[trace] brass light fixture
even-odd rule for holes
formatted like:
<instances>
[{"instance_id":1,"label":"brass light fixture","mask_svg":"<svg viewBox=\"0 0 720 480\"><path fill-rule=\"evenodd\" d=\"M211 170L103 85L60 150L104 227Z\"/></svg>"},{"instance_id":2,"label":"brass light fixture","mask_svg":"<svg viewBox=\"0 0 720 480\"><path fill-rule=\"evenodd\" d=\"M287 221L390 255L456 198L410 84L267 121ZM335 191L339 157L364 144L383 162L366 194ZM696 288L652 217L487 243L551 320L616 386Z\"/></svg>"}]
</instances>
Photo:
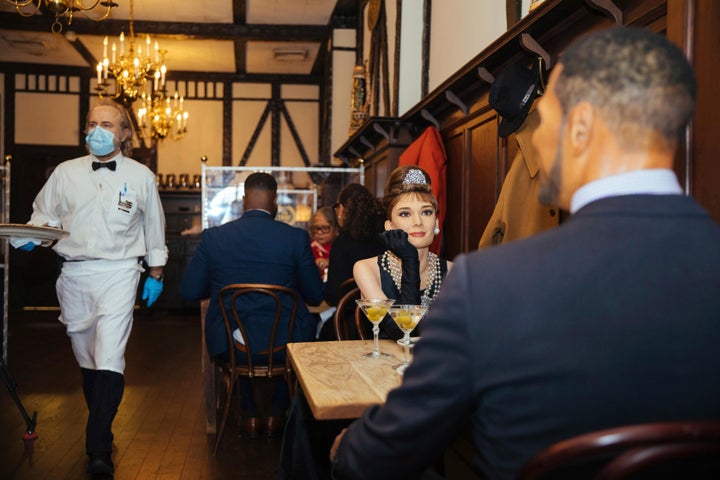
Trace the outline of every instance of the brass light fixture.
<instances>
[{"instance_id":1,"label":"brass light fixture","mask_svg":"<svg viewBox=\"0 0 720 480\"><path fill-rule=\"evenodd\" d=\"M184 109L184 99L176 92L173 98L158 94L149 96L143 93L142 97L143 105L137 112L138 124L141 135L145 138L149 137L158 140L162 140L166 138L177 140L183 137L187 131L187 125L189 114Z\"/></svg>"},{"instance_id":2,"label":"brass light fixture","mask_svg":"<svg viewBox=\"0 0 720 480\"><path fill-rule=\"evenodd\" d=\"M155 79L153 90L164 89L166 69L164 62L165 50L160 50L157 40L154 44L154 53L152 41L148 34L145 38L145 50L143 50L142 42L137 44L134 29L134 2L131 0L129 14L129 36L125 37L124 32L119 35L119 48L114 41L111 47L111 58L108 58L108 36L103 39L103 60L97 64L98 95L101 96L106 93L108 85L107 81L109 73L115 78L116 86L115 99L128 107L138 98L147 80Z\"/></svg>"},{"instance_id":3,"label":"brass light fixture","mask_svg":"<svg viewBox=\"0 0 720 480\"><path fill-rule=\"evenodd\" d=\"M71 25L73 17L78 13L82 13L87 18L94 21L101 21L107 19L111 12L112 8L119 6L111 0L91 0L87 2L87 6L85 0L5 0L5 2L15 7L17 13L22 16L29 17L34 15L42 9L42 11L54 15L54 21L51 26L52 33L60 33L63 27L60 20L65 19L68 26ZM90 13L97 7L102 7L97 10L95 15Z\"/></svg>"},{"instance_id":4,"label":"brass light fixture","mask_svg":"<svg viewBox=\"0 0 720 480\"><path fill-rule=\"evenodd\" d=\"M130 0L129 21L129 36L125 37L123 32L119 38L119 47L114 41L111 46L111 57L108 59L108 37L103 39L103 60L97 64L97 95L102 96L107 93L109 74L115 78L115 100L131 109L136 100L141 99L142 103L136 114L139 135L145 139L162 140L166 138L177 139L182 138L187 131L188 114L184 109L184 99L175 93L174 97L168 97L166 87L167 69L165 63L166 51L160 49L157 41L153 42L148 34L144 40L137 43L134 30L134 1Z\"/></svg>"}]
</instances>

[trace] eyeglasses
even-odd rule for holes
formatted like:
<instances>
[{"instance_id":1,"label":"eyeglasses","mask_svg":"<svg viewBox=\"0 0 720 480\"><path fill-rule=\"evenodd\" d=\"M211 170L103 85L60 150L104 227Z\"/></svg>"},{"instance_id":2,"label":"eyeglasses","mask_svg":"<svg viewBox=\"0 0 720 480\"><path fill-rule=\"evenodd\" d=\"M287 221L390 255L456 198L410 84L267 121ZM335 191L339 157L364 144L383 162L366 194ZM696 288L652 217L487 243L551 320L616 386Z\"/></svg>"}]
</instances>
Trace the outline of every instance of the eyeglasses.
<instances>
[{"instance_id":1,"label":"eyeglasses","mask_svg":"<svg viewBox=\"0 0 720 480\"><path fill-rule=\"evenodd\" d=\"M329 231L333 228L329 225L320 225L316 226L313 226L312 229L315 232L326 233L331 232Z\"/></svg>"}]
</instances>

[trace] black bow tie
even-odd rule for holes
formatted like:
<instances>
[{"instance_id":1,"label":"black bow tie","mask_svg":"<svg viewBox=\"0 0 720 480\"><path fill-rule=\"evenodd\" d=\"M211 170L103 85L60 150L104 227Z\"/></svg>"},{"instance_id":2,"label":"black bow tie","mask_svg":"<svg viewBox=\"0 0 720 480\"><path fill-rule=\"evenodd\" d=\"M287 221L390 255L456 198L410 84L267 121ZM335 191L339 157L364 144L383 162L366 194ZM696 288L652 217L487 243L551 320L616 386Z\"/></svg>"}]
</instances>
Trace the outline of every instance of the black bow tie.
<instances>
[{"instance_id":1,"label":"black bow tie","mask_svg":"<svg viewBox=\"0 0 720 480\"><path fill-rule=\"evenodd\" d=\"M93 161L92 164L92 169L95 171L101 168L105 167L112 171L115 171L116 167L116 161L102 162L97 162Z\"/></svg>"}]
</instances>

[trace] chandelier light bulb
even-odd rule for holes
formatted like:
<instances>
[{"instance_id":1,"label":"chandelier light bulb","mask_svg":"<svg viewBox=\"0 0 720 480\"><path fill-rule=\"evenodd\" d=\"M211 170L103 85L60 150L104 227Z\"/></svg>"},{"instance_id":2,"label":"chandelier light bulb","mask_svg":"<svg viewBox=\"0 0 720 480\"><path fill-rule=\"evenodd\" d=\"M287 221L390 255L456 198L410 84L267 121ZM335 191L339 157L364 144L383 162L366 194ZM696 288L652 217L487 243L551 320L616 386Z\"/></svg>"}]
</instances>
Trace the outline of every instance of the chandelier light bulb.
<instances>
[{"instance_id":1,"label":"chandelier light bulb","mask_svg":"<svg viewBox=\"0 0 720 480\"><path fill-rule=\"evenodd\" d=\"M161 50L158 41L154 41L149 34L135 36L133 16L134 2L130 0L129 36L121 32L118 39L119 47L106 36L103 40L103 59L98 65L98 95L103 96L110 85L107 80L110 75L115 79L115 100L131 109L133 103L139 98L142 102L137 111L139 134L146 139L161 140L169 136L174 139L182 137L186 131L188 114L184 110L183 98L177 91L172 98L166 95L167 68L165 64L165 50ZM108 58L108 45L111 45L111 59ZM125 45L127 39L127 49Z\"/></svg>"}]
</instances>

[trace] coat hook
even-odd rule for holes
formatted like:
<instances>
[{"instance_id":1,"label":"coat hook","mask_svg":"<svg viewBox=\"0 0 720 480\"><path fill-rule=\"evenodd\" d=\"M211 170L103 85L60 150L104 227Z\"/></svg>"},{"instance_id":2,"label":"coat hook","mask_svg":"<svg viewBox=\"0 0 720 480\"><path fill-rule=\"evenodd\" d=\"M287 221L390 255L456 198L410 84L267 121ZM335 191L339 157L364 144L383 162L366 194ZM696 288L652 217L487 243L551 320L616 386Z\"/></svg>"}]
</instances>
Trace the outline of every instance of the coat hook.
<instances>
[{"instance_id":1,"label":"coat hook","mask_svg":"<svg viewBox=\"0 0 720 480\"><path fill-rule=\"evenodd\" d=\"M448 101L454 104L460 108L464 115L467 115L468 111L468 108L465 103L460 100L451 90L446 90L445 95Z\"/></svg>"},{"instance_id":2,"label":"coat hook","mask_svg":"<svg viewBox=\"0 0 720 480\"><path fill-rule=\"evenodd\" d=\"M350 146L349 148L348 146L348 151L353 154L356 158L362 159L362 155L358 152L357 151L354 147Z\"/></svg>"},{"instance_id":3,"label":"coat hook","mask_svg":"<svg viewBox=\"0 0 720 480\"><path fill-rule=\"evenodd\" d=\"M387 142L390 142L390 135L380 124L376 123L373 126L374 130L379 133L385 138Z\"/></svg>"},{"instance_id":4,"label":"coat hook","mask_svg":"<svg viewBox=\"0 0 720 480\"><path fill-rule=\"evenodd\" d=\"M359 139L361 143L362 143L370 149L371 153L374 153L375 151L375 147L365 136L361 135Z\"/></svg>"},{"instance_id":5,"label":"coat hook","mask_svg":"<svg viewBox=\"0 0 720 480\"><path fill-rule=\"evenodd\" d=\"M479 78L490 84L494 83L494 77L486 68L481 66L477 68L477 74Z\"/></svg>"},{"instance_id":6,"label":"coat hook","mask_svg":"<svg viewBox=\"0 0 720 480\"><path fill-rule=\"evenodd\" d=\"M440 125L439 123L431 113L425 109L421 109L421 115L424 119L428 121L434 125L436 129L440 130Z\"/></svg>"},{"instance_id":7,"label":"coat hook","mask_svg":"<svg viewBox=\"0 0 720 480\"><path fill-rule=\"evenodd\" d=\"M519 38L520 45L527 51L534 53L539 56L544 60L546 69L549 71L551 67L550 55L539 45L531 35L526 33L522 33Z\"/></svg>"},{"instance_id":8,"label":"coat hook","mask_svg":"<svg viewBox=\"0 0 720 480\"><path fill-rule=\"evenodd\" d=\"M612 0L586 0L589 5L606 13L613 17L615 22L616 26L623 26L622 15L622 11L616 6Z\"/></svg>"}]
</instances>

